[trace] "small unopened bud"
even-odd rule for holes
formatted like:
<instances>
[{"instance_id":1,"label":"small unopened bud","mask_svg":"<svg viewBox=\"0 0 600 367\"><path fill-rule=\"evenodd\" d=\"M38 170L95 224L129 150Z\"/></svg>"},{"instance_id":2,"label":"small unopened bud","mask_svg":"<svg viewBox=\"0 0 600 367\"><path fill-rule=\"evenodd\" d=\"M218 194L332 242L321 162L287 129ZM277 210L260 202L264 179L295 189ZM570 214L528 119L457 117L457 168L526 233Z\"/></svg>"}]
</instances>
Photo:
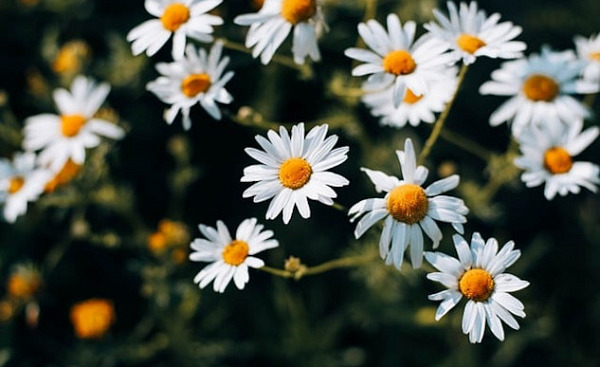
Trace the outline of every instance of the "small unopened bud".
<instances>
[{"instance_id":1,"label":"small unopened bud","mask_svg":"<svg viewBox=\"0 0 600 367\"><path fill-rule=\"evenodd\" d=\"M291 256L285 261L284 268L285 270L293 274L294 279L298 280L299 279L303 276L305 271L306 271L306 265L302 264L300 258L292 256Z\"/></svg>"}]
</instances>

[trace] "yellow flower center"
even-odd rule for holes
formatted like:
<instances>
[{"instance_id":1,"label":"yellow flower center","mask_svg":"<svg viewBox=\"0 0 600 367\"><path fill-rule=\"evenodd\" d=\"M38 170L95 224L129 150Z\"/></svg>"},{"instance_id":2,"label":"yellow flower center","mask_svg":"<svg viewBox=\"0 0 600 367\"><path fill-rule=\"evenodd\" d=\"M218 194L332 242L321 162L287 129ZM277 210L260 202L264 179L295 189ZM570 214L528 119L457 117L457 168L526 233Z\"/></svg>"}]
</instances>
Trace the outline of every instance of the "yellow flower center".
<instances>
[{"instance_id":1,"label":"yellow flower center","mask_svg":"<svg viewBox=\"0 0 600 367\"><path fill-rule=\"evenodd\" d=\"M478 268L467 270L459 280L459 290L467 299L479 302L482 302L488 299L494 290L494 281L490 273L485 270Z\"/></svg>"},{"instance_id":2,"label":"yellow flower center","mask_svg":"<svg viewBox=\"0 0 600 367\"><path fill-rule=\"evenodd\" d=\"M44 189L44 192L53 192L56 188L69 182L74 178L75 178L80 171L83 165L75 164L70 158L64 165L60 171L47 183Z\"/></svg>"},{"instance_id":3,"label":"yellow flower center","mask_svg":"<svg viewBox=\"0 0 600 367\"><path fill-rule=\"evenodd\" d=\"M559 93L559 86L556 81L549 77L544 75L538 74L533 74L527 78L523 84L522 89L527 98L533 101L544 101L549 102L553 100Z\"/></svg>"},{"instance_id":4,"label":"yellow flower center","mask_svg":"<svg viewBox=\"0 0 600 367\"><path fill-rule=\"evenodd\" d=\"M423 219L427 212L428 206L428 202L426 194L421 186L413 184L405 184L398 186L391 191L387 200L387 209L394 219L400 222L409 224L413 224Z\"/></svg>"},{"instance_id":5,"label":"yellow flower center","mask_svg":"<svg viewBox=\"0 0 600 367\"><path fill-rule=\"evenodd\" d=\"M181 3L173 3L167 6L163 14L160 19L164 28L171 32L175 32L180 26L188 21L190 17L190 12L187 6Z\"/></svg>"},{"instance_id":6,"label":"yellow flower center","mask_svg":"<svg viewBox=\"0 0 600 367\"><path fill-rule=\"evenodd\" d=\"M72 115L61 115L61 131L64 136L68 137L72 137L78 134L80 130L85 124L87 120L86 118L77 114Z\"/></svg>"},{"instance_id":7,"label":"yellow flower center","mask_svg":"<svg viewBox=\"0 0 600 367\"><path fill-rule=\"evenodd\" d=\"M211 84L211 80L209 75L204 73L199 74L191 74L184 78L181 85L182 93L188 97L193 97L200 93L204 93L210 88Z\"/></svg>"},{"instance_id":8,"label":"yellow flower center","mask_svg":"<svg viewBox=\"0 0 600 367\"><path fill-rule=\"evenodd\" d=\"M303 187L310 179L312 173L312 169L309 163L303 158L296 157L294 158L289 158L281 164L279 171L279 179L283 186L292 189L297 189Z\"/></svg>"},{"instance_id":9,"label":"yellow flower center","mask_svg":"<svg viewBox=\"0 0 600 367\"><path fill-rule=\"evenodd\" d=\"M14 194L21 190L24 185L25 181L23 177L17 176L10 179L8 191L9 194Z\"/></svg>"},{"instance_id":10,"label":"yellow flower center","mask_svg":"<svg viewBox=\"0 0 600 367\"><path fill-rule=\"evenodd\" d=\"M70 318L75 330L76 335L80 338L98 338L104 336L108 329L115 319L115 314L112 302L104 299L89 299L89 300L78 303L72 306L70 313Z\"/></svg>"},{"instance_id":11,"label":"yellow flower center","mask_svg":"<svg viewBox=\"0 0 600 367\"><path fill-rule=\"evenodd\" d=\"M589 58L593 61L600 61L600 51L598 52L594 52L589 54Z\"/></svg>"},{"instance_id":12,"label":"yellow flower center","mask_svg":"<svg viewBox=\"0 0 600 367\"><path fill-rule=\"evenodd\" d=\"M230 265L237 266L243 263L247 256L248 256L249 248L248 244L244 241L238 240L234 240L224 248L222 254L224 262Z\"/></svg>"},{"instance_id":13,"label":"yellow flower center","mask_svg":"<svg viewBox=\"0 0 600 367\"><path fill-rule=\"evenodd\" d=\"M283 0L281 7L281 13L282 17L290 23L295 25L301 22L305 22L309 20L316 12L317 8L316 4L316 0Z\"/></svg>"},{"instance_id":14,"label":"yellow flower center","mask_svg":"<svg viewBox=\"0 0 600 367\"><path fill-rule=\"evenodd\" d=\"M15 273L10 276L7 284L8 292L12 297L17 298L27 298L33 296L38 290L40 288L41 282L39 275L33 273L28 276L23 274Z\"/></svg>"},{"instance_id":15,"label":"yellow flower center","mask_svg":"<svg viewBox=\"0 0 600 367\"><path fill-rule=\"evenodd\" d=\"M407 88L406 91L406 93L403 102L409 104L414 104L421 100L422 99L424 95L416 96L411 90Z\"/></svg>"},{"instance_id":16,"label":"yellow flower center","mask_svg":"<svg viewBox=\"0 0 600 367\"><path fill-rule=\"evenodd\" d=\"M463 50L468 53L473 54L480 48L485 46L486 44L484 41L477 37L467 34L461 34L456 41L457 45Z\"/></svg>"},{"instance_id":17,"label":"yellow flower center","mask_svg":"<svg viewBox=\"0 0 600 367\"><path fill-rule=\"evenodd\" d=\"M384 57L383 62L384 71L396 75L404 75L412 73L416 69L416 64L410 53L405 50L397 50L389 53Z\"/></svg>"},{"instance_id":18,"label":"yellow flower center","mask_svg":"<svg viewBox=\"0 0 600 367\"><path fill-rule=\"evenodd\" d=\"M573 164L572 159L568 152L564 148L560 147L554 147L547 150L544 155L544 166L547 170L553 174L560 174L568 172L571 168Z\"/></svg>"}]
</instances>

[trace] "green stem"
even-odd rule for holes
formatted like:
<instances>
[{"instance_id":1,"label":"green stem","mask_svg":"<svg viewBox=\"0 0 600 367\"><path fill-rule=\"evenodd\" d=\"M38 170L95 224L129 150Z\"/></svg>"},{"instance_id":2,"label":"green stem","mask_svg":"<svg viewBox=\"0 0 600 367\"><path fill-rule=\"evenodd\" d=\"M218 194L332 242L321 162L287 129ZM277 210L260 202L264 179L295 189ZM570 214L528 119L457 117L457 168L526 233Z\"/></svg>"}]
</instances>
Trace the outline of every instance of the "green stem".
<instances>
[{"instance_id":1,"label":"green stem","mask_svg":"<svg viewBox=\"0 0 600 367\"><path fill-rule=\"evenodd\" d=\"M440 132L440 136L444 139L450 143L455 145L487 162L495 153L481 145L452 131L446 129Z\"/></svg>"},{"instance_id":2,"label":"green stem","mask_svg":"<svg viewBox=\"0 0 600 367\"><path fill-rule=\"evenodd\" d=\"M264 266L258 269L274 275L285 278L293 278L297 280L301 279L303 276L320 274L325 272L339 268L358 266L368 263L374 260L377 256L370 254L366 255L360 256L353 256L336 259L328 261L312 267L302 267L297 271L294 272L282 269L272 268L274 267Z\"/></svg>"},{"instance_id":3,"label":"green stem","mask_svg":"<svg viewBox=\"0 0 600 367\"><path fill-rule=\"evenodd\" d=\"M459 90L464 80L468 67L469 66L463 63L458 76L458 79L455 91L452 97L446 106L445 110L442 113L438 118L431 133L429 137L425 143L423 149L420 154L418 158L418 165L422 164L429 154L432 148L440 134L458 93Z\"/></svg>"}]
</instances>

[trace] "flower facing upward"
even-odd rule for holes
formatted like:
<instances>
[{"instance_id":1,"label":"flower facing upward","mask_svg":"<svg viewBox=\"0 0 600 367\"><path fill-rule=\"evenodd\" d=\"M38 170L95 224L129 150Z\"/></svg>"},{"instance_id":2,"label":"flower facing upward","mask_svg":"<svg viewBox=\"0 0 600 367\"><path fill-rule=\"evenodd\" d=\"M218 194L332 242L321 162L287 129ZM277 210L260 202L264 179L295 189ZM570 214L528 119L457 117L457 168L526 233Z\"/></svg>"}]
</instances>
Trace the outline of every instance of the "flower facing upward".
<instances>
[{"instance_id":1,"label":"flower facing upward","mask_svg":"<svg viewBox=\"0 0 600 367\"><path fill-rule=\"evenodd\" d=\"M428 91L426 80L444 78L447 71L447 65L453 62L454 58L449 54L444 52L449 48L442 42L427 36L423 36L413 43L417 25L411 21L406 22L403 28L396 14L389 14L387 18L387 32L377 21L373 20L358 25L359 34L372 51L355 48L346 49L344 55L365 63L356 67L352 71L352 76L360 76L372 74L367 81L369 88L383 88L393 84L393 101L394 107L398 107L404 98L408 89L416 96L420 96Z\"/></svg>"},{"instance_id":2,"label":"flower facing upward","mask_svg":"<svg viewBox=\"0 0 600 367\"><path fill-rule=\"evenodd\" d=\"M505 102L490 115L490 125L495 126L512 120L512 133L516 138L525 126L531 124L542 124L549 120L559 119L566 123L589 116L590 112L583 104L570 95L577 94L598 92L600 86L584 80L579 76L585 64L581 61L576 59L573 51L555 52L547 48L542 48L541 54L532 54L527 58L503 63L501 68L491 73L492 81L485 82L480 88L480 93L496 95L511 96L509 100Z\"/></svg>"},{"instance_id":3,"label":"flower facing upward","mask_svg":"<svg viewBox=\"0 0 600 367\"><path fill-rule=\"evenodd\" d=\"M147 84L147 89L153 93L162 101L172 105L165 113L164 117L167 123L171 125L180 110L183 117L183 126L186 131L191 127L190 108L198 102L205 111L217 120L221 120L221 113L216 102L227 104L231 103L233 98L223 86L235 75L233 71L224 72L229 62L228 56L221 58L223 46L222 42L215 42L208 55L204 49L196 50L193 45L187 45L185 57L170 63L157 63L156 68L162 75L155 80Z\"/></svg>"},{"instance_id":4,"label":"flower facing upward","mask_svg":"<svg viewBox=\"0 0 600 367\"><path fill-rule=\"evenodd\" d=\"M146 21L130 31L127 36L127 41L132 42L132 51L135 56L145 51L148 56L152 56L165 44L173 33L172 58L177 59L183 57L186 44L186 36L202 42L212 42L213 38L211 34L214 26L223 24L223 20L217 15L205 14L221 4L222 0L145 0L145 8L150 14L158 18Z\"/></svg>"},{"instance_id":5,"label":"flower facing upward","mask_svg":"<svg viewBox=\"0 0 600 367\"><path fill-rule=\"evenodd\" d=\"M581 36L575 36L574 41L579 59L583 60L586 64L583 71L583 75L584 79L592 83L600 84L600 33L595 35L591 35L588 39Z\"/></svg>"},{"instance_id":6,"label":"flower facing upward","mask_svg":"<svg viewBox=\"0 0 600 367\"><path fill-rule=\"evenodd\" d=\"M512 59L522 56L522 51L526 50L526 43L512 40L522 32L521 27L515 26L510 22L498 23L501 14L495 13L488 17L483 10L478 10L477 2L472 2L468 5L461 2L459 11L453 2L448 2L449 18L436 9L432 10L439 24L431 22L423 26L435 37L447 43L457 57L462 59L465 64L472 64L478 56L484 56L495 58Z\"/></svg>"},{"instance_id":7,"label":"flower facing upward","mask_svg":"<svg viewBox=\"0 0 600 367\"><path fill-rule=\"evenodd\" d=\"M515 244L511 241L507 243L498 251L498 243L495 238L491 238L485 242L479 233L474 233L470 245L459 235L454 235L453 239L458 256L458 260L441 252L425 252L425 258L439 271L427 274L428 279L441 283L449 289L428 296L430 300L441 301L434 319L439 320L449 311L464 297L468 300L465 307L462 322L462 330L464 334L469 334L470 343L481 343L484 334L486 322L494 335L500 340L504 340L504 332L501 320L515 330L520 328L512 314L521 317L525 317L524 306L520 301L509 293L520 290L528 286L530 282L524 281L513 275L503 272L517 261L521 254L519 250L513 250Z\"/></svg>"},{"instance_id":8,"label":"flower facing upward","mask_svg":"<svg viewBox=\"0 0 600 367\"><path fill-rule=\"evenodd\" d=\"M27 209L27 202L36 200L43 191L45 186L48 181L52 177L52 173L48 170L37 168L35 164L35 155L32 153L16 153L12 161L5 159L0 159L0 202L3 206L2 215L5 220L11 223L15 221L18 216L24 214Z\"/></svg>"},{"instance_id":9,"label":"flower facing upward","mask_svg":"<svg viewBox=\"0 0 600 367\"><path fill-rule=\"evenodd\" d=\"M583 126L583 120L575 120L569 125L550 120L539 126L530 126L524 129L521 135L517 138L523 155L515 159L515 164L526 171L521 176L527 187L534 187L545 183L544 192L546 199L551 200L557 193L563 197L570 192L576 194L580 192L580 186L588 189L593 192L597 191L596 185L600 183L600 169L597 165L590 162L575 162L574 157L580 153L596 139L600 131L598 127L594 126L582 132Z\"/></svg>"},{"instance_id":10,"label":"flower facing upward","mask_svg":"<svg viewBox=\"0 0 600 367\"><path fill-rule=\"evenodd\" d=\"M276 51L293 29L293 36L292 49L294 61L298 64L303 64L307 56L316 61L320 60L320 54L317 43L317 37L326 26L320 9L319 0L265 0L259 12L240 15L233 20L237 25L250 26L245 43L246 48L253 48L251 55L255 58L260 56L262 64L268 64Z\"/></svg>"},{"instance_id":11,"label":"flower facing upward","mask_svg":"<svg viewBox=\"0 0 600 367\"><path fill-rule=\"evenodd\" d=\"M115 139L123 138L124 131L113 123L94 117L95 114L104 101L110 90L110 86L106 83L96 84L91 80L82 76L77 76L73 81L70 92L64 89L55 89L53 97L59 111L60 115L48 114L41 114L27 118L25 122L23 147L27 150L34 151L41 150L37 160L44 166L49 166L52 171L59 172L70 158L74 163L81 165L85 159L85 148L97 147L100 143L99 135Z\"/></svg>"},{"instance_id":12,"label":"flower facing upward","mask_svg":"<svg viewBox=\"0 0 600 367\"><path fill-rule=\"evenodd\" d=\"M232 279L237 288L242 290L249 279L248 268L261 268L264 264L263 260L253 256L258 253L278 246L278 241L272 238L273 232L269 230L263 231L263 225L257 223L255 218L243 220L238 227L233 240L228 229L222 221L217 221L217 229L200 224L199 229L206 238L197 238L191 243L192 253L188 256L191 261L212 262L199 272L194 279L194 283L198 283L200 288L205 288L212 280L214 291L222 293Z\"/></svg>"},{"instance_id":13,"label":"flower facing upward","mask_svg":"<svg viewBox=\"0 0 600 367\"><path fill-rule=\"evenodd\" d=\"M78 338L85 339L92 339L99 338L105 335L111 326L115 321L115 313L113 303L105 299L89 299L75 304L71 307L70 314L70 319Z\"/></svg>"},{"instance_id":14,"label":"flower facing upward","mask_svg":"<svg viewBox=\"0 0 600 367\"><path fill-rule=\"evenodd\" d=\"M462 233L468 210L463 201L457 198L440 194L455 188L459 182L459 175L453 175L433 183L423 190L422 185L427 178L428 172L427 168L416 165L415 153L410 139L405 140L405 151L396 151L400 163L403 180L387 175L382 172L361 168L374 184L377 192L386 192L385 198L374 198L362 200L350 208L349 213L353 221L364 214L357 224L354 234L357 239L378 221L385 218L383 230L379 242L380 255L387 265L394 264L399 270L402 264L405 249L410 246L410 254L412 266L417 269L422 264L423 248L423 230L433 242L433 247L437 248L443 234L434 220L451 223L458 232Z\"/></svg>"},{"instance_id":15,"label":"flower facing upward","mask_svg":"<svg viewBox=\"0 0 600 367\"><path fill-rule=\"evenodd\" d=\"M275 219L283 210L283 221L287 224L291 218L295 206L302 217L307 219L310 215L310 210L307 199L317 200L327 205L333 205L333 200L337 195L331 187L341 187L346 185L350 182L345 178L328 170L344 162L347 158L348 147L341 147L333 149L338 139L335 134L325 139L328 128L327 124L314 127L304 137L304 123L292 126L291 137L282 125L279 135L271 129L268 133L268 140L258 134L255 138L264 151L252 148L245 148L246 153L262 164L254 165L245 168L241 182L257 182L244 191L243 197L253 197L256 203L268 200L272 198L266 214L266 219Z\"/></svg>"}]
</instances>

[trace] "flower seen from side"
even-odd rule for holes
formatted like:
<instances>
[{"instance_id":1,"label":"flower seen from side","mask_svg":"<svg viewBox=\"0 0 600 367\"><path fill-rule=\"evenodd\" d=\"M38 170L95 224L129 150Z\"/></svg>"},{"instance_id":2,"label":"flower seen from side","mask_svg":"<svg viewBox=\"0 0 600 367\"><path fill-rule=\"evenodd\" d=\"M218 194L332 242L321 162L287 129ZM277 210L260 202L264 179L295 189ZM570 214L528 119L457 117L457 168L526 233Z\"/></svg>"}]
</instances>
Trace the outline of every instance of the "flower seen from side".
<instances>
[{"instance_id":1,"label":"flower seen from side","mask_svg":"<svg viewBox=\"0 0 600 367\"><path fill-rule=\"evenodd\" d=\"M71 307L70 314L70 319L77 337L81 339L95 339L103 337L108 331L111 326L116 320L114 306L110 300L97 298L92 298L75 304Z\"/></svg>"},{"instance_id":2,"label":"flower seen from side","mask_svg":"<svg viewBox=\"0 0 600 367\"><path fill-rule=\"evenodd\" d=\"M589 162L578 162L573 159L591 144L598 136L600 130L597 126L591 127L583 131L583 120L576 120L568 125L553 121L548 121L544 124L539 126L528 126L518 137L522 156L515 158L515 164L526 171L520 176L527 187L534 187L544 184L544 196L549 200L553 199L557 193L562 196L572 193L576 194L580 192L580 187L584 187L593 192L597 192L597 186L600 182L600 167L596 164Z\"/></svg>"},{"instance_id":3,"label":"flower seen from side","mask_svg":"<svg viewBox=\"0 0 600 367\"><path fill-rule=\"evenodd\" d=\"M245 148L246 153L261 163L244 168L243 182L257 182L244 191L243 197L253 197L255 203L271 199L266 215L266 219L273 219L283 212L283 221L287 224L290 220L295 206L303 218L310 218L310 208L308 204L308 199L317 200L326 205L333 205L333 198L337 197L336 192L330 187L340 187L348 185L349 181L341 175L328 171L332 168L342 163L347 159L348 146L333 148L338 140L337 135L332 135L326 138L328 124L313 127L305 137L304 123L300 123L291 128L291 138L285 127L281 126L278 134L272 130L267 133L268 139L258 135L254 137L263 150L252 148Z\"/></svg>"},{"instance_id":4,"label":"flower seen from side","mask_svg":"<svg viewBox=\"0 0 600 367\"><path fill-rule=\"evenodd\" d=\"M385 198L373 198L362 200L350 208L349 213L352 222L362 216L358 222L354 234L357 239L363 235L367 230L380 220L384 220L384 226L380 237L379 246L380 255L387 265L393 264L399 270L404 260L404 251L410 246L410 257L413 268L418 268L422 265L423 249L423 231L433 242L433 248L437 248L442 238L442 233L435 221L451 223L456 231L463 233L462 223L466 222L467 208L462 200L455 197L440 194L457 187L459 183L459 176L455 175L436 181L424 189L422 185L428 176L428 169L422 166L417 166L414 149L410 139L405 140L404 151L396 151L400 163L402 174L402 180L379 171L361 168L368 176L375 186L376 192L386 192Z\"/></svg>"},{"instance_id":5,"label":"flower seen from side","mask_svg":"<svg viewBox=\"0 0 600 367\"><path fill-rule=\"evenodd\" d=\"M298 64L304 64L307 56L314 61L319 61L321 57L317 42L318 37L326 27L320 7L320 0L265 0L263 5L257 13L244 14L236 17L233 21L239 25L250 27L246 36L245 46L252 49L252 55L255 59L260 56L262 64L268 64L277 50L291 32L293 32L292 49L294 61Z\"/></svg>"},{"instance_id":6,"label":"flower seen from side","mask_svg":"<svg viewBox=\"0 0 600 367\"><path fill-rule=\"evenodd\" d=\"M600 84L600 33L592 35L588 38L578 35L574 37L574 41L578 57L586 63L583 72L583 78L591 83Z\"/></svg>"},{"instance_id":7,"label":"flower seen from side","mask_svg":"<svg viewBox=\"0 0 600 367\"><path fill-rule=\"evenodd\" d=\"M173 34L172 58L177 59L183 57L186 46L186 38L189 37L202 42L213 42L212 34L214 26L223 24L223 20L218 16L207 13L222 3L222 0L145 0L145 9L158 19L148 20L132 29L127 35L127 41L132 42L132 54L137 55L145 51L147 55L151 56L158 52Z\"/></svg>"},{"instance_id":8,"label":"flower seen from side","mask_svg":"<svg viewBox=\"0 0 600 367\"><path fill-rule=\"evenodd\" d=\"M33 265L28 263L20 264L15 266L10 275L7 282L6 288L10 297L14 299L25 300L31 298L40 290L42 283L42 279L40 271Z\"/></svg>"},{"instance_id":9,"label":"flower seen from side","mask_svg":"<svg viewBox=\"0 0 600 367\"><path fill-rule=\"evenodd\" d=\"M44 192L54 192L58 188L65 185L70 182L78 176L83 166L79 164L74 163L70 158L58 172L46 184L44 188Z\"/></svg>"},{"instance_id":10,"label":"flower seen from side","mask_svg":"<svg viewBox=\"0 0 600 367\"><path fill-rule=\"evenodd\" d=\"M421 121L428 123L435 123L435 113L440 113L445 109L447 102L451 99L456 87L457 82L455 68L453 68L454 73L447 78L429 82L428 91L419 96L417 96L408 88L403 99L398 107L394 107L393 100L394 86L390 86L383 90L366 94L362 97L362 101L371 109L371 115L380 117L380 124L390 126L401 128L409 124L412 126L418 126Z\"/></svg>"},{"instance_id":11,"label":"flower seen from side","mask_svg":"<svg viewBox=\"0 0 600 367\"><path fill-rule=\"evenodd\" d=\"M492 80L484 83L480 88L480 93L511 97L492 113L489 121L492 126L496 126L504 122L512 121L512 132L515 137L529 124L540 124L550 120L559 119L567 124L574 120L585 118L590 115L589 109L571 95L577 94L594 93L599 90L600 86L582 79L580 75L585 65L583 61L577 59L572 51L556 52L544 47L540 54L533 54L526 58L506 62L491 74Z\"/></svg>"},{"instance_id":12,"label":"flower seen from side","mask_svg":"<svg viewBox=\"0 0 600 367\"><path fill-rule=\"evenodd\" d=\"M345 50L345 55L364 63L352 69L352 76L359 76L370 75L367 81L367 89L382 88L393 85L393 101L394 107L398 107L409 89L416 97L428 92L427 80L444 78L447 71L447 66L455 61L452 55L445 51L449 48L444 43L427 35L422 36L415 42L416 23L408 20L403 27L396 14L389 14L387 18L387 31L374 19L358 25L358 32L370 50L351 48Z\"/></svg>"},{"instance_id":13,"label":"flower seen from side","mask_svg":"<svg viewBox=\"0 0 600 367\"><path fill-rule=\"evenodd\" d=\"M16 153L12 161L5 159L0 159L0 204L3 206L2 211L2 216L6 221L11 223L15 222L18 216L26 213L28 202L37 200L42 193L46 184L52 176L51 171L39 168L35 163L35 154L27 152L25 153Z\"/></svg>"},{"instance_id":14,"label":"flower seen from side","mask_svg":"<svg viewBox=\"0 0 600 367\"><path fill-rule=\"evenodd\" d=\"M426 252L425 256L428 262L440 271L427 274L427 278L442 284L449 289L428 296L431 301L441 301L435 316L436 321L440 319L459 303L463 297L467 299L462 318L462 330L464 334L468 334L471 343L480 343L484 335L486 323L494 335L500 340L504 340L503 322L515 330L519 330L519 325L513 315L525 318L524 305L510 293L523 289L528 286L529 282L521 280L517 276L503 272L518 260L521 254L519 250L514 250L514 242L508 242L498 252L498 241L492 237L486 241L477 232L472 235L470 247L465 239L459 235L454 235L453 240L458 255L457 259L440 252Z\"/></svg>"},{"instance_id":15,"label":"flower seen from side","mask_svg":"<svg viewBox=\"0 0 600 367\"><path fill-rule=\"evenodd\" d=\"M249 280L248 268L260 268L264 266L264 261L254 256L258 253L279 246L278 241L272 238L274 233L269 230L263 230L264 226L258 223L254 217L241 222L236 231L235 238L232 238L228 229L222 221L217 221L216 228L200 224L199 227L200 231L205 238L197 238L191 242L192 253L188 256L191 261L206 262L211 262L195 276L194 281L200 288L204 288L212 281L214 291L222 293L232 279L239 290L243 289Z\"/></svg>"},{"instance_id":16,"label":"flower seen from side","mask_svg":"<svg viewBox=\"0 0 600 367\"><path fill-rule=\"evenodd\" d=\"M234 100L224 86L234 75L233 71L224 72L229 62L229 57L222 57L223 42L215 42L208 53L203 49L198 50L192 45L187 45L185 57L170 63L157 63L156 68L162 74L157 79L148 83L146 88L153 93L163 102L172 105L164 114L165 121L170 125L173 121L181 110L183 127L186 131L191 128L190 108L198 103L214 119L220 120L222 116L221 112L216 102L228 104Z\"/></svg>"},{"instance_id":17,"label":"flower seen from side","mask_svg":"<svg viewBox=\"0 0 600 367\"><path fill-rule=\"evenodd\" d=\"M74 163L80 165L85 161L85 149L95 147L100 144L100 136L116 139L124 137L124 131L115 124L94 116L106 98L110 90L110 86L106 83L97 84L92 80L82 76L76 76L69 91L61 88L54 91L53 97L60 115L50 114L42 114L29 117L25 121L23 148L30 151L41 151L38 156L38 161L41 165L49 167L52 171L59 172L70 158Z\"/></svg>"},{"instance_id":18,"label":"flower seen from side","mask_svg":"<svg viewBox=\"0 0 600 367\"><path fill-rule=\"evenodd\" d=\"M492 58L514 59L522 56L522 52L526 49L526 43L514 40L522 31L521 27L514 25L510 22L498 23L501 14L495 13L488 17L484 11L478 9L477 2L472 2L468 5L463 1L458 9L454 2L449 1L447 5L450 16L446 16L436 9L432 10L438 23L430 22L424 26L433 36L447 43L448 47L452 49L457 58L462 58L464 64L472 64L479 56L486 56Z\"/></svg>"}]
</instances>

